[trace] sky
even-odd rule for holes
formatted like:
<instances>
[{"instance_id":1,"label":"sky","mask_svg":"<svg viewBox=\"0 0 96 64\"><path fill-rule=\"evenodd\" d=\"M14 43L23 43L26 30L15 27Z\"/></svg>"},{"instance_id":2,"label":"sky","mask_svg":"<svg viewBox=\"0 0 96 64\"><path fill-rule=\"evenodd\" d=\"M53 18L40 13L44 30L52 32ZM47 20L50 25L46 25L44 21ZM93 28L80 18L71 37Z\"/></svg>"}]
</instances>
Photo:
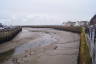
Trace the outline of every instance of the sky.
<instances>
[{"instance_id":1,"label":"sky","mask_svg":"<svg viewBox=\"0 0 96 64\"><path fill-rule=\"evenodd\" d=\"M23 23L28 24L60 24L65 21L73 21L84 20L89 21L92 16L96 14L96 0L0 0L0 22L6 24L6 23L9 24L7 23L12 24L25 24ZM4 19L4 17L8 17L6 18L7 20Z\"/></svg>"}]
</instances>

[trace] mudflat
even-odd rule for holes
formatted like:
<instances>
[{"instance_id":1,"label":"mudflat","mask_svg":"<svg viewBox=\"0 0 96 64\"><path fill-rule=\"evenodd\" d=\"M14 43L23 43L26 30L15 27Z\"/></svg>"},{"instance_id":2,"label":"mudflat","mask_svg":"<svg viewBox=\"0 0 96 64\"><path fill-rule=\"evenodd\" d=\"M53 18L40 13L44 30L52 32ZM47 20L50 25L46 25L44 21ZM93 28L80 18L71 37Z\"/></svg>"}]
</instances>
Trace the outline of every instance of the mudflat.
<instances>
[{"instance_id":1,"label":"mudflat","mask_svg":"<svg viewBox=\"0 0 96 64\"><path fill-rule=\"evenodd\" d=\"M19 33L14 39L10 41L0 45L0 54L1 52L0 59L0 64L77 64L79 49L80 38L79 34L65 31L62 31L50 28L24 28L23 27L22 32Z\"/></svg>"}]
</instances>

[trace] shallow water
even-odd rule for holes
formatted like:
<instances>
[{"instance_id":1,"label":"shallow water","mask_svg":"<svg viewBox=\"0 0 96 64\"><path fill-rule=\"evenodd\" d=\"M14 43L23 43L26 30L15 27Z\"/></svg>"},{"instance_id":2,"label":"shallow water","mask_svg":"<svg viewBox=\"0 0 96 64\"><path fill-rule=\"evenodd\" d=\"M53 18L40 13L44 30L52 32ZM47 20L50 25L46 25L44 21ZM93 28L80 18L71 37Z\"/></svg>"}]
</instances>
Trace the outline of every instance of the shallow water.
<instances>
[{"instance_id":1,"label":"shallow water","mask_svg":"<svg viewBox=\"0 0 96 64\"><path fill-rule=\"evenodd\" d=\"M0 45L2 50L0 51L1 53L3 49L4 50L7 50L7 48L13 49L14 48L14 52L15 50L14 54L17 54L24 53L24 51L29 49L32 48L40 47L48 45L54 43L56 41L55 37L53 37L52 33L48 33L50 32L46 33L46 31L44 32L45 29L44 28L42 32L42 28L40 32L40 29L23 29L21 33L16 36L18 37L16 37L11 41L7 42L3 45ZM31 31L30 32L30 30L31 30ZM34 31L35 31L35 32L34 33ZM37 32L36 33L36 31L37 31ZM38 33L38 31L39 31L39 32ZM26 43L23 43L24 42ZM21 44L20 45L20 43L21 43ZM15 48L15 46L16 46L16 47ZM12 46L13 46L13 47L12 47Z\"/></svg>"},{"instance_id":2,"label":"shallow water","mask_svg":"<svg viewBox=\"0 0 96 64\"><path fill-rule=\"evenodd\" d=\"M24 51L32 48L41 47L54 43L55 43L56 39L51 37L53 36L49 34L42 34L44 35L40 38L33 41L27 42L29 43L24 43L24 44L20 46L15 48L15 54L17 54L24 53Z\"/></svg>"},{"instance_id":3,"label":"shallow water","mask_svg":"<svg viewBox=\"0 0 96 64\"><path fill-rule=\"evenodd\" d=\"M11 53L11 56L18 55L24 53L26 50L29 50L33 48L37 48L37 47L43 47L43 46L50 45L50 44L55 43L56 40L55 37L54 38L52 34L49 33L47 33L43 31L41 31L36 29L34 29L30 31L30 29L23 29L23 31L16 38L11 41L7 42L3 45L3 47L5 46L5 48L2 48L2 49L5 49L6 48L7 49L6 47L8 47L9 48L10 47L11 50L11 46L14 46L12 49L14 49L14 52ZM8 57L10 56L9 54L7 54L7 52L11 52L10 50L6 52L4 54L2 54L2 57L4 56L5 57L5 54L7 54ZM27 42L22 44L22 45L19 45L21 42ZM39 36L37 34L39 34ZM35 39L33 39L34 37ZM32 31L34 31L32 32ZM27 40L25 41L25 40ZM16 42L18 42L16 43ZM18 44L18 43L20 43ZM35 31L35 32L34 32ZM37 32L36 32L37 31ZM39 32L38 31L39 31ZM38 32L38 33L37 33ZM36 35L35 34L36 34ZM38 36L38 37L37 36ZM33 39L33 40L32 39ZM16 47L15 46L16 46ZM15 47L15 48L14 47ZM0 56L1 57L1 56Z\"/></svg>"}]
</instances>

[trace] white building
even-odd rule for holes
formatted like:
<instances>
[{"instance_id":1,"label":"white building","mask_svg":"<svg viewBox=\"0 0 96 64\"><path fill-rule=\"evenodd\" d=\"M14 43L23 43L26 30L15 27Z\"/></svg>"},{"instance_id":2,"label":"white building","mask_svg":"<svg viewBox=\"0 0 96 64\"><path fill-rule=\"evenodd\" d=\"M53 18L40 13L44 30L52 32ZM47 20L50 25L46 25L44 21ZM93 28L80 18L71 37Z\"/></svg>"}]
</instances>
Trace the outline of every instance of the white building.
<instances>
[{"instance_id":1,"label":"white building","mask_svg":"<svg viewBox=\"0 0 96 64\"><path fill-rule=\"evenodd\" d=\"M87 21L78 21L75 23L79 26L88 26L89 22Z\"/></svg>"},{"instance_id":2,"label":"white building","mask_svg":"<svg viewBox=\"0 0 96 64\"><path fill-rule=\"evenodd\" d=\"M76 22L73 22L69 21L67 22L63 22L63 25L66 26L75 26Z\"/></svg>"},{"instance_id":3,"label":"white building","mask_svg":"<svg viewBox=\"0 0 96 64\"><path fill-rule=\"evenodd\" d=\"M66 26L88 26L89 22L88 24L88 21L79 21L73 22L69 21L67 22L63 22L63 25Z\"/></svg>"}]
</instances>

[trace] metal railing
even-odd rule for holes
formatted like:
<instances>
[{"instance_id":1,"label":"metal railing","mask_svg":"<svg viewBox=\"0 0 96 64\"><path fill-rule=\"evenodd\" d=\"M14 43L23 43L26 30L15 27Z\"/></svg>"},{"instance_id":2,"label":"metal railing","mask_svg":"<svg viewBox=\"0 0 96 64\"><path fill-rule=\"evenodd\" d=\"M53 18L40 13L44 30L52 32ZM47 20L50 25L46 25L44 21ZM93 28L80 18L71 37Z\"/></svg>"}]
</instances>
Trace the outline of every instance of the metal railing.
<instances>
[{"instance_id":1,"label":"metal railing","mask_svg":"<svg viewBox=\"0 0 96 64\"><path fill-rule=\"evenodd\" d=\"M96 25L93 25L89 27L88 32L88 40L89 42L88 43L90 51L90 53L92 60L92 64L96 64Z\"/></svg>"}]
</instances>

